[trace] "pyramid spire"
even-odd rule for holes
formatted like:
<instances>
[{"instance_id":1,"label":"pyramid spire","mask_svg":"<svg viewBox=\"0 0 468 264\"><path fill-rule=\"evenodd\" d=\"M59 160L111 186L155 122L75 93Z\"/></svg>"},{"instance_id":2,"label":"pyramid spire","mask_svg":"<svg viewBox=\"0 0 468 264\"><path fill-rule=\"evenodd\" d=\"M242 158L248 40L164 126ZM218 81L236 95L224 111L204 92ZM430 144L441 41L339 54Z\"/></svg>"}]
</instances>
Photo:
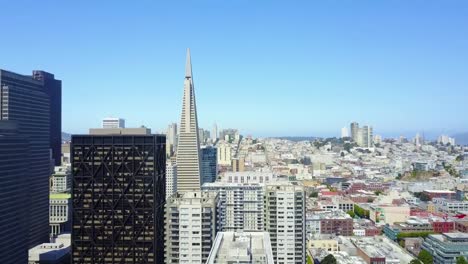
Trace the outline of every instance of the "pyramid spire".
<instances>
[{"instance_id":1,"label":"pyramid spire","mask_svg":"<svg viewBox=\"0 0 468 264\"><path fill-rule=\"evenodd\" d=\"M190 48L187 48L186 62L185 71L185 77L188 78L192 78L192 68L191 61Z\"/></svg>"}]
</instances>

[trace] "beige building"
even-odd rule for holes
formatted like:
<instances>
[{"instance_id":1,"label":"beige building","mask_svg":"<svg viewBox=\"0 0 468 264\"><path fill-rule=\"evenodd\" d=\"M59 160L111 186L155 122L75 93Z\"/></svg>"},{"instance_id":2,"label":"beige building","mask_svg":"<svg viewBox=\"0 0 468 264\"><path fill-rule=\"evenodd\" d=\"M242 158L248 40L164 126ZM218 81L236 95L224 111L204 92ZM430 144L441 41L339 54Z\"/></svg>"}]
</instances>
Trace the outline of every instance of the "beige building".
<instances>
[{"instance_id":1,"label":"beige building","mask_svg":"<svg viewBox=\"0 0 468 264\"><path fill-rule=\"evenodd\" d=\"M383 224L387 224L392 225L396 222L405 222L410 216L410 207L407 205L402 205L398 206L394 205L369 205L369 217L374 223Z\"/></svg>"}]
</instances>

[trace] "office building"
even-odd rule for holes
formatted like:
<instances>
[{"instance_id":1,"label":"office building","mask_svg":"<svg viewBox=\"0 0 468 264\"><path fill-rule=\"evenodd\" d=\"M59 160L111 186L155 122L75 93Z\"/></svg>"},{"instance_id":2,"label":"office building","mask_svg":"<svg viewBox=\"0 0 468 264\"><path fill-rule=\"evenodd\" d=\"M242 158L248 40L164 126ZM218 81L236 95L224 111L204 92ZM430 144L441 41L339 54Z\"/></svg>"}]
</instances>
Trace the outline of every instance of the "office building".
<instances>
[{"instance_id":1,"label":"office building","mask_svg":"<svg viewBox=\"0 0 468 264\"><path fill-rule=\"evenodd\" d=\"M25 220L28 224L29 236L28 246L32 247L49 240L49 217L48 213L49 199L49 178L53 169L51 154L56 164L60 164L61 156L61 82L55 79L53 75L42 71L34 71L32 76L28 76L0 70L0 120L16 121L18 128L18 135L25 137L28 141L30 150L29 163L29 169L27 175L27 189L25 193L29 201L27 207L29 211L27 215L30 220Z\"/></svg>"},{"instance_id":2,"label":"office building","mask_svg":"<svg viewBox=\"0 0 468 264\"><path fill-rule=\"evenodd\" d=\"M259 184L249 184L231 183L216 182L212 183L207 183L202 186L202 190L217 193L219 194L219 203L218 216L219 230L226 231L260 231L264 229L263 197L264 193L263 186Z\"/></svg>"},{"instance_id":3,"label":"office building","mask_svg":"<svg viewBox=\"0 0 468 264\"><path fill-rule=\"evenodd\" d=\"M226 172L221 179L221 182L232 183L258 183L263 185L267 183L275 182L277 178L276 177L272 172L262 172L246 171L244 172Z\"/></svg>"},{"instance_id":4,"label":"office building","mask_svg":"<svg viewBox=\"0 0 468 264\"><path fill-rule=\"evenodd\" d=\"M207 183L215 182L216 181L217 173L217 148L209 146L205 146L203 147L202 147L200 152L201 162L201 168L200 166L201 174L201 178L202 184Z\"/></svg>"},{"instance_id":5,"label":"office building","mask_svg":"<svg viewBox=\"0 0 468 264\"><path fill-rule=\"evenodd\" d=\"M167 160L166 163L166 199L167 199L175 193L177 192L177 165L173 162L171 160Z\"/></svg>"},{"instance_id":6,"label":"office building","mask_svg":"<svg viewBox=\"0 0 468 264\"><path fill-rule=\"evenodd\" d=\"M232 161L232 171L235 172L244 172L245 170L245 161L244 157L240 157L238 158L233 158Z\"/></svg>"},{"instance_id":7,"label":"office building","mask_svg":"<svg viewBox=\"0 0 468 264\"><path fill-rule=\"evenodd\" d=\"M292 264L301 264L306 263L305 246L305 196L303 186L291 185L267 185L265 192L265 231L269 232L271 241L274 259L275 263Z\"/></svg>"},{"instance_id":8,"label":"office building","mask_svg":"<svg viewBox=\"0 0 468 264\"><path fill-rule=\"evenodd\" d=\"M102 128L125 128L125 120L121 118L107 117L102 120Z\"/></svg>"},{"instance_id":9,"label":"office building","mask_svg":"<svg viewBox=\"0 0 468 264\"><path fill-rule=\"evenodd\" d=\"M349 133L347 128L345 127L344 126L341 130L341 138L347 138L349 137Z\"/></svg>"},{"instance_id":10,"label":"office building","mask_svg":"<svg viewBox=\"0 0 468 264\"><path fill-rule=\"evenodd\" d=\"M187 53L187 58L185 71L184 90L179 136L178 140L176 161L177 165L177 188L178 192L183 192L188 191L199 190L201 185L200 172L200 157L199 136L197 116L195 94L192 73L192 67L191 62L190 51L188 48Z\"/></svg>"},{"instance_id":11,"label":"office building","mask_svg":"<svg viewBox=\"0 0 468 264\"><path fill-rule=\"evenodd\" d=\"M72 181L71 172L71 168L68 166L56 166L53 173L50 178L50 192L53 193L57 193L70 192L71 190Z\"/></svg>"},{"instance_id":12,"label":"office building","mask_svg":"<svg viewBox=\"0 0 468 264\"><path fill-rule=\"evenodd\" d=\"M28 193L29 157L29 141L24 137L17 134L16 123L7 121L0 121L0 217L0 263L5 264L27 263L28 255L28 225L29 217L28 202L29 204Z\"/></svg>"},{"instance_id":13,"label":"office building","mask_svg":"<svg viewBox=\"0 0 468 264\"><path fill-rule=\"evenodd\" d=\"M91 135L72 135L71 149L72 157L73 194L72 259L73 263L87 264L96 263L162 263L163 259L165 184L165 136L145 133L131 135L122 129L115 129L116 134L105 135L101 131Z\"/></svg>"},{"instance_id":14,"label":"office building","mask_svg":"<svg viewBox=\"0 0 468 264\"><path fill-rule=\"evenodd\" d=\"M175 155L176 148L177 144L177 124L175 123L173 123L168 126L166 134L166 151L167 157L171 157Z\"/></svg>"},{"instance_id":15,"label":"office building","mask_svg":"<svg viewBox=\"0 0 468 264\"><path fill-rule=\"evenodd\" d=\"M423 249L429 252L433 257L433 264L456 264L456 257L462 256L468 259L468 233L444 233L442 234L432 234L427 237L421 247Z\"/></svg>"},{"instance_id":16,"label":"office building","mask_svg":"<svg viewBox=\"0 0 468 264\"><path fill-rule=\"evenodd\" d=\"M358 128L357 136L357 140L356 142L359 147L368 148L373 147L373 139L374 139L373 135L373 131L372 127L368 126L363 126L362 128Z\"/></svg>"},{"instance_id":17,"label":"office building","mask_svg":"<svg viewBox=\"0 0 468 264\"><path fill-rule=\"evenodd\" d=\"M199 142L200 146L205 144L205 139L206 141L205 134L205 130L202 128L200 128L198 129L199 133Z\"/></svg>"},{"instance_id":18,"label":"office building","mask_svg":"<svg viewBox=\"0 0 468 264\"><path fill-rule=\"evenodd\" d=\"M212 129L211 136L212 142L216 142L216 141L218 138L218 130L217 125L218 124L214 123Z\"/></svg>"},{"instance_id":19,"label":"office building","mask_svg":"<svg viewBox=\"0 0 468 264\"><path fill-rule=\"evenodd\" d=\"M212 192L194 191L178 192L167 200L165 207L165 264L173 263L202 264L206 263L217 232L217 217L218 197L217 193Z\"/></svg>"},{"instance_id":20,"label":"office building","mask_svg":"<svg viewBox=\"0 0 468 264\"><path fill-rule=\"evenodd\" d=\"M357 122L353 122L352 124L351 122L350 129L351 133L351 137L354 142L357 142L358 140L359 124Z\"/></svg>"},{"instance_id":21,"label":"office building","mask_svg":"<svg viewBox=\"0 0 468 264\"><path fill-rule=\"evenodd\" d=\"M239 233L235 232L219 232L216 237L215 241L206 264L230 264L234 263L257 264L274 264L274 263L269 233L265 232L243 232Z\"/></svg>"},{"instance_id":22,"label":"office building","mask_svg":"<svg viewBox=\"0 0 468 264\"><path fill-rule=\"evenodd\" d=\"M218 164L222 166L231 166L232 154L231 146L228 144L220 144L217 146L218 160Z\"/></svg>"},{"instance_id":23,"label":"office building","mask_svg":"<svg viewBox=\"0 0 468 264\"><path fill-rule=\"evenodd\" d=\"M67 193L51 193L50 196L49 214L50 230L50 236L55 237L60 234L71 231L71 194Z\"/></svg>"}]
</instances>

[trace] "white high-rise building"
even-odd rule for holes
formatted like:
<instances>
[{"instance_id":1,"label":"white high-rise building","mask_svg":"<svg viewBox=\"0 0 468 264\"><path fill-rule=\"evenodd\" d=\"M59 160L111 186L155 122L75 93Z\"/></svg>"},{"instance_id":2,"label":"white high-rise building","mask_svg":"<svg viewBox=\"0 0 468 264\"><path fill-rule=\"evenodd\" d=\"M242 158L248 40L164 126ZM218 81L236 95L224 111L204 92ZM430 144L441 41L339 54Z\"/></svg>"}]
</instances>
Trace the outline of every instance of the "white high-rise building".
<instances>
[{"instance_id":1,"label":"white high-rise building","mask_svg":"<svg viewBox=\"0 0 468 264\"><path fill-rule=\"evenodd\" d=\"M218 232L213 246L206 264L231 264L235 263L250 264L274 264L269 232Z\"/></svg>"},{"instance_id":2,"label":"white high-rise building","mask_svg":"<svg viewBox=\"0 0 468 264\"><path fill-rule=\"evenodd\" d=\"M218 214L219 229L223 231L261 231L264 227L264 210L263 197L264 193L263 186L259 184L249 184L231 183L216 182L212 183L206 183L202 186L202 190L219 193L219 205Z\"/></svg>"},{"instance_id":3,"label":"white high-rise building","mask_svg":"<svg viewBox=\"0 0 468 264\"><path fill-rule=\"evenodd\" d=\"M271 242L273 253L275 263L294 264L301 264L306 263L305 216L305 195L303 187L291 183L287 186L284 182L282 185L267 185L265 192L265 231L269 232L271 238Z\"/></svg>"},{"instance_id":4,"label":"white high-rise building","mask_svg":"<svg viewBox=\"0 0 468 264\"><path fill-rule=\"evenodd\" d=\"M374 145L373 128L370 126L363 126L362 128L358 128L357 133L357 140L356 142L359 147L368 148L374 147L372 146Z\"/></svg>"},{"instance_id":5,"label":"white high-rise building","mask_svg":"<svg viewBox=\"0 0 468 264\"><path fill-rule=\"evenodd\" d=\"M217 155L218 161L218 165L226 166L230 166L232 161L232 150L230 145L228 144L220 144L217 146L218 150L218 157Z\"/></svg>"},{"instance_id":6,"label":"white high-rise building","mask_svg":"<svg viewBox=\"0 0 468 264\"><path fill-rule=\"evenodd\" d=\"M102 128L125 128L125 120L121 118L119 118L107 117L102 120Z\"/></svg>"},{"instance_id":7,"label":"white high-rise building","mask_svg":"<svg viewBox=\"0 0 468 264\"><path fill-rule=\"evenodd\" d=\"M344 126L341 130L341 138L345 138L349 137L348 129L345 127Z\"/></svg>"},{"instance_id":8,"label":"white high-rise building","mask_svg":"<svg viewBox=\"0 0 468 264\"><path fill-rule=\"evenodd\" d=\"M357 143L358 141L359 124L357 122L353 122L353 124L352 122L350 126L351 136L352 140Z\"/></svg>"},{"instance_id":9,"label":"white high-rise building","mask_svg":"<svg viewBox=\"0 0 468 264\"><path fill-rule=\"evenodd\" d=\"M166 163L166 200L170 197L176 192L177 192L177 165L172 162L169 159Z\"/></svg>"},{"instance_id":10,"label":"white high-rise building","mask_svg":"<svg viewBox=\"0 0 468 264\"><path fill-rule=\"evenodd\" d=\"M173 123L168 126L166 134L166 151L167 157L170 157L174 155L175 153L176 148L177 144L177 124L175 123Z\"/></svg>"},{"instance_id":11,"label":"white high-rise building","mask_svg":"<svg viewBox=\"0 0 468 264\"><path fill-rule=\"evenodd\" d=\"M180 126L179 131L179 136L178 140L176 161L177 165L177 188L178 192L200 190L201 181L200 176L200 156L199 135L194 87L192 75L192 69L191 62L190 51L188 48L187 53L187 58L185 71L184 92Z\"/></svg>"},{"instance_id":12,"label":"white high-rise building","mask_svg":"<svg viewBox=\"0 0 468 264\"><path fill-rule=\"evenodd\" d=\"M218 202L218 194L214 192L190 191L182 193L177 192L166 201L165 212L165 264L177 263L198 264L203 264L207 261L217 230L216 213Z\"/></svg>"},{"instance_id":13,"label":"white high-rise building","mask_svg":"<svg viewBox=\"0 0 468 264\"><path fill-rule=\"evenodd\" d=\"M211 135L212 142L215 142L217 140L218 136L218 130L216 122L215 124L214 122L212 130Z\"/></svg>"},{"instance_id":14,"label":"white high-rise building","mask_svg":"<svg viewBox=\"0 0 468 264\"><path fill-rule=\"evenodd\" d=\"M443 135L439 136L438 140L438 144L442 144L445 145L449 144L453 146L455 145L455 138L450 137L446 135Z\"/></svg>"}]
</instances>

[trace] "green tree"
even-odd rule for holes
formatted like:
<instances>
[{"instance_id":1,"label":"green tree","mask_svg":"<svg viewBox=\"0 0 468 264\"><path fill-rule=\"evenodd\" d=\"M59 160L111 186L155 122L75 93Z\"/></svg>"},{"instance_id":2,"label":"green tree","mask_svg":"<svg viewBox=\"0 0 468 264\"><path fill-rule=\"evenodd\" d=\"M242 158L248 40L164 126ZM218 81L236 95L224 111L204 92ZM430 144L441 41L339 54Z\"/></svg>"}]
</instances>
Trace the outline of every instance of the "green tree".
<instances>
[{"instance_id":1,"label":"green tree","mask_svg":"<svg viewBox=\"0 0 468 264\"><path fill-rule=\"evenodd\" d=\"M421 261L417 259L412 259L414 260L411 260L409 264L421 264L422 262Z\"/></svg>"},{"instance_id":2,"label":"green tree","mask_svg":"<svg viewBox=\"0 0 468 264\"><path fill-rule=\"evenodd\" d=\"M320 263L321 264L336 264L337 262L335 258L332 254L330 254L326 256Z\"/></svg>"},{"instance_id":3,"label":"green tree","mask_svg":"<svg viewBox=\"0 0 468 264\"><path fill-rule=\"evenodd\" d=\"M353 218L357 215L354 213L355 212L351 210L346 213L348 214Z\"/></svg>"},{"instance_id":4,"label":"green tree","mask_svg":"<svg viewBox=\"0 0 468 264\"><path fill-rule=\"evenodd\" d=\"M418 259L425 264L433 264L433 256L427 251L423 249L422 249L418 255Z\"/></svg>"},{"instance_id":5,"label":"green tree","mask_svg":"<svg viewBox=\"0 0 468 264\"><path fill-rule=\"evenodd\" d=\"M310 193L309 197L317 198L318 196L318 192L314 191L315 192Z\"/></svg>"},{"instance_id":6,"label":"green tree","mask_svg":"<svg viewBox=\"0 0 468 264\"><path fill-rule=\"evenodd\" d=\"M307 264L313 264L314 262L312 260L311 256L308 255L307 258Z\"/></svg>"},{"instance_id":7,"label":"green tree","mask_svg":"<svg viewBox=\"0 0 468 264\"><path fill-rule=\"evenodd\" d=\"M422 201L430 201L431 199L428 194L427 194L423 192L419 195L419 199Z\"/></svg>"},{"instance_id":8,"label":"green tree","mask_svg":"<svg viewBox=\"0 0 468 264\"><path fill-rule=\"evenodd\" d=\"M456 263L457 264L468 264L468 262L465 258L464 256L459 256L458 258L457 256Z\"/></svg>"}]
</instances>

